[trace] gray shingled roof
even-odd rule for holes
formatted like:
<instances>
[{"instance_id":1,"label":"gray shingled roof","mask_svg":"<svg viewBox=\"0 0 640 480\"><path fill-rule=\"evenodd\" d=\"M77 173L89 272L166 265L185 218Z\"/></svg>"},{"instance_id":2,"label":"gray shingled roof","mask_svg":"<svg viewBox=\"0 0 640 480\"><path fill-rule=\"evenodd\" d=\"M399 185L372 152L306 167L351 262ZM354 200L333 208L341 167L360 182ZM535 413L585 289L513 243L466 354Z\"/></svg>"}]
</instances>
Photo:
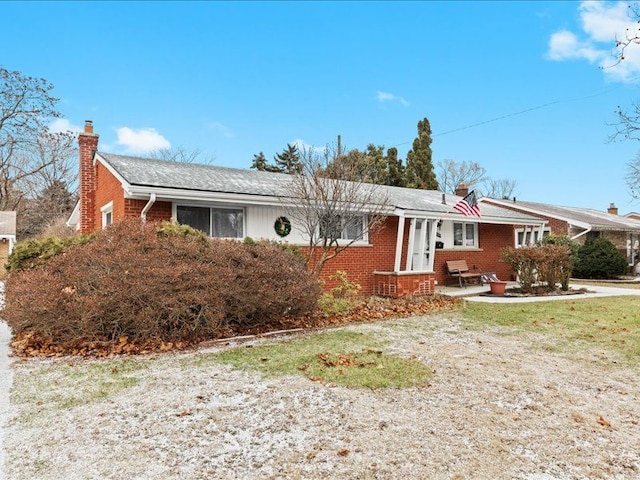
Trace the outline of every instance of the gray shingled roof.
<instances>
[{"instance_id":1,"label":"gray shingled roof","mask_svg":"<svg viewBox=\"0 0 640 480\"><path fill-rule=\"evenodd\" d=\"M611 214L593 209L562 206L532 202L501 200L499 204L508 205L516 208L520 207L524 209L539 212L553 218L558 218L579 223L590 225L592 229L597 230L640 231L640 222L624 216ZM483 206L488 204L482 203Z\"/></svg>"},{"instance_id":2,"label":"gray shingled roof","mask_svg":"<svg viewBox=\"0 0 640 480\"><path fill-rule=\"evenodd\" d=\"M191 163L185 163L110 154L99 152L99 157L114 169L129 185L198 191L270 196L286 199L291 188L292 177L290 175ZM446 195L446 204L442 204L442 191L422 190L384 186L374 186L383 194L387 195L390 205L399 209L439 213L455 213L451 207L461 198L454 195ZM482 217L492 217L510 221L520 220L528 221L537 220L533 217L490 205L482 205Z\"/></svg>"}]
</instances>

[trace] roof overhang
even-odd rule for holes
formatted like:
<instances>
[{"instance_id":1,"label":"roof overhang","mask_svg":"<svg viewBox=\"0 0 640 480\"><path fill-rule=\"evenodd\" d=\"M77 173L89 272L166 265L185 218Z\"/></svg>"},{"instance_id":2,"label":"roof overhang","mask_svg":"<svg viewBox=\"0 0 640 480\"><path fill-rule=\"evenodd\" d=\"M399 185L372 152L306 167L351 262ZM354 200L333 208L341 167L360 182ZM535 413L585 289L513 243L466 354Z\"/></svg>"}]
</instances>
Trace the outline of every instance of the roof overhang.
<instances>
[{"instance_id":1,"label":"roof overhang","mask_svg":"<svg viewBox=\"0 0 640 480\"><path fill-rule=\"evenodd\" d=\"M519 217L515 218L510 218L491 216L484 216L480 217L470 216L464 216L458 213L450 212L444 213L402 209L396 209L393 215L409 218L426 218L442 220L458 221L463 221L469 223L476 223L508 225L515 225L538 226L546 224L547 220L541 219L523 218Z\"/></svg>"}]
</instances>

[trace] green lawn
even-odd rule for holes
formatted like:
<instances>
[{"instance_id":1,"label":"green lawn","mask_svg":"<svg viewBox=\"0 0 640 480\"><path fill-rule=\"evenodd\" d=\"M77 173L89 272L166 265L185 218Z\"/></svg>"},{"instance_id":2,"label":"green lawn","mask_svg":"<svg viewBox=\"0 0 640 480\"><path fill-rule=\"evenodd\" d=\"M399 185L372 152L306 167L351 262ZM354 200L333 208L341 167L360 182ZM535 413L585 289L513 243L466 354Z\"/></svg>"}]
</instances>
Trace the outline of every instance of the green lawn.
<instances>
[{"instance_id":1,"label":"green lawn","mask_svg":"<svg viewBox=\"0 0 640 480\"><path fill-rule=\"evenodd\" d=\"M561 348L575 349L581 346L589 346L614 352L621 355L634 365L640 363L640 297L627 296L586 299L506 304L492 304L467 302L463 314L469 325L477 328L486 325L500 326L510 333L531 332L545 334L552 340L549 344Z\"/></svg>"},{"instance_id":2,"label":"green lawn","mask_svg":"<svg viewBox=\"0 0 640 480\"><path fill-rule=\"evenodd\" d=\"M312 380L329 382L355 388L403 388L428 384L433 372L428 366L420 362L386 353L384 344L370 335L343 330L336 330L318 334L310 335L274 344L250 347L240 347L201 356L196 359L195 365L207 365L211 363L227 363L240 368L256 370L267 376L294 375L304 375Z\"/></svg>"}]
</instances>

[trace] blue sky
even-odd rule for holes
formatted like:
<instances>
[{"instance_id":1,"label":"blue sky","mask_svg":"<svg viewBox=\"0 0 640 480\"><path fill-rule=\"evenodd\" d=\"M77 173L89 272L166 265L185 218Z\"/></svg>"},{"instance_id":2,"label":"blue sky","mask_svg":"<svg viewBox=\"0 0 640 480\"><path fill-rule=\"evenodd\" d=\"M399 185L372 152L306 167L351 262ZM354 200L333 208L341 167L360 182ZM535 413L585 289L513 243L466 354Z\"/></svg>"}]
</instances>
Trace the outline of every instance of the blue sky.
<instances>
[{"instance_id":1,"label":"blue sky","mask_svg":"<svg viewBox=\"0 0 640 480\"><path fill-rule=\"evenodd\" d=\"M609 63L616 33L623 31L629 16L625 2L449 2L35 2L2 2L3 33L0 39L0 66L52 81L64 119L55 126L79 129L85 119L93 119L102 152L144 154L145 150L172 145L199 149L218 165L248 168L255 153L263 150L269 159L292 141L319 147L335 141L339 133L345 147L364 149L368 143L397 147L402 159L416 135L417 122L427 116L433 129L433 163L448 159L479 162L492 178L516 179L519 199L605 210L612 201L625 213L640 208L630 197L624 179L626 164L635 158L640 148L638 141L608 142L617 105L630 106L639 99L640 55L632 51L625 66L602 70Z\"/></svg>"}]
</instances>

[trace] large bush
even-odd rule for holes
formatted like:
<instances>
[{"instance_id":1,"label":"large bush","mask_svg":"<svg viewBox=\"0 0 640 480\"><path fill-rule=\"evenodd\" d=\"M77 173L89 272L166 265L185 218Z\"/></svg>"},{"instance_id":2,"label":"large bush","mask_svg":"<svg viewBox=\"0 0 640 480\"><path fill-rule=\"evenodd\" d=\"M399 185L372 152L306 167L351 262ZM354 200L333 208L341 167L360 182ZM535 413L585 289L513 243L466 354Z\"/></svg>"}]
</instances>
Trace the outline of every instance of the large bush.
<instances>
[{"instance_id":1,"label":"large bush","mask_svg":"<svg viewBox=\"0 0 640 480\"><path fill-rule=\"evenodd\" d=\"M232 241L210 240L195 232L181 227L142 223L138 220L125 220L102 230L92 242L66 247L63 254L51 256L46 262L13 271L6 282L6 305L3 315L15 333L31 331L55 344L71 348L87 342L106 342L160 340L166 341L207 339L249 330L259 325L276 323L283 315L304 313L314 309L320 294L320 288L299 258L274 246L264 245L251 246Z\"/></svg>"},{"instance_id":2,"label":"large bush","mask_svg":"<svg viewBox=\"0 0 640 480\"><path fill-rule=\"evenodd\" d=\"M627 273L628 267L625 257L617 250L615 246L609 239L602 238L589 239L580 248L578 252L578 260L574 269L574 276L580 278L604 279L611 278Z\"/></svg>"},{"instance_id":3,"label":"large bush","mask_svg":"<svg viewBox=\"0 0 640 480\"><path fill-rule=\"evenodd\" d=\"M573 259L571 247L563 242L554 243L549 242L532 246L526 246L515 249L510 247L503 249L500 257L509 264L512 270L518 277L523 292L532 293L537 289L552 291L557 288L557 284L561 284L562 289L567 290L573 264Z\"/></svg>"}]
</instances>

